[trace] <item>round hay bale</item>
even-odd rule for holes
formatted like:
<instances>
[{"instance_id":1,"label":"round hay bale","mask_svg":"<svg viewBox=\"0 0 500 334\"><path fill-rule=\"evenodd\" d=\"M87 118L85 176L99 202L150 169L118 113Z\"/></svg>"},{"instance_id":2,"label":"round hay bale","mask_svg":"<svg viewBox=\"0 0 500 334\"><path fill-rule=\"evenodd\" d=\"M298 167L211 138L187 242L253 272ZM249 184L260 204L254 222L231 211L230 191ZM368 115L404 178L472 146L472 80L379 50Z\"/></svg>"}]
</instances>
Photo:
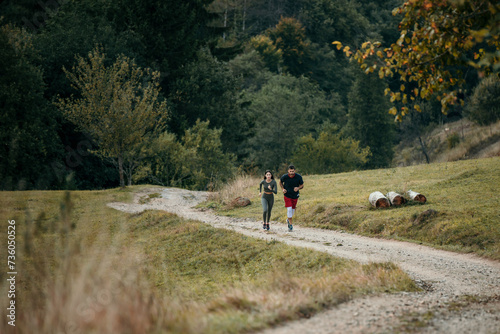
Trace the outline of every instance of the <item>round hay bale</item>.
<instances>
[{"instance_id":1,"label":"round hay bale","mask_svg":"<svg viewBox=\"0 0 500 334\"><path fill-rule=\"evenodd\" d=\"M424 195L411 190L410 189L407 193L408 198L411 200L416 201L422 203L426 203L426 198Z\"/></svg>"},{"instance_id":2,"label":"round hay bale","mask_svg":"<svg viewBox=\"0 0 500 334\"><path fill-rule=\"evenodd\" d=\"M402 196L399 194L395 192L390 192L386 194L386 196L389 200L391 204L391 205L398 206L399 206L406 203L406 199Z\"/></svg>"},{"instance_id":3,"label":"round hay bale","mask_svg":"<svg viewBox=\"0 0 500 334\"><path fill-rule=\"evenodd\" d=\"M390 207L390 203L389 201L381 192L377 191L370 194L369 199L370 204L376 208L383 208Z\"/></svg>"}]
</instances>

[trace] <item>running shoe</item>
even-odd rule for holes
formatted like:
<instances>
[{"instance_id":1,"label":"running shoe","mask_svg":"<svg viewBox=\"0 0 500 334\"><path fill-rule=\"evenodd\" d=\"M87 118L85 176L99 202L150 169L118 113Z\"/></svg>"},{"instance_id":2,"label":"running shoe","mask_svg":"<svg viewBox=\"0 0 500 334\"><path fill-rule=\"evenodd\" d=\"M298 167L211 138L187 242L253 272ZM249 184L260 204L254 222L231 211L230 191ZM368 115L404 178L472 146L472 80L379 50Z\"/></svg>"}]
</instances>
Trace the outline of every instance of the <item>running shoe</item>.
<instances>
[{"instance_id":1,"label":"running shoe","mask_svg":"<svg viewBox=\"0 0 500 334\"><path fill-rule=\"evenodd\" d=\"M270 225L268 223L267 225L266 228L267 226L267 231L271 230L270 229Z\"/></svg>"},{"instance_id":2,"label":"running shoe","mask_svg":"<svg viewBox=\"0 0 500 334\"><path fill-rule=\"evenodd\" d=\"M289 232L290 231L294 230L293 229L293 225L289 222L288 217L286 221L287 223Z\"/></svg>"},{"instance_id":3,"label":"running shoe","mask_svg":"<svg viewBox=\"0 0 500 334\"><path fill-rule=\"evenodd\" d=\"M263 227L263 229L266 230L266 224L264 222Z\"/></svg>"}]
</instances>

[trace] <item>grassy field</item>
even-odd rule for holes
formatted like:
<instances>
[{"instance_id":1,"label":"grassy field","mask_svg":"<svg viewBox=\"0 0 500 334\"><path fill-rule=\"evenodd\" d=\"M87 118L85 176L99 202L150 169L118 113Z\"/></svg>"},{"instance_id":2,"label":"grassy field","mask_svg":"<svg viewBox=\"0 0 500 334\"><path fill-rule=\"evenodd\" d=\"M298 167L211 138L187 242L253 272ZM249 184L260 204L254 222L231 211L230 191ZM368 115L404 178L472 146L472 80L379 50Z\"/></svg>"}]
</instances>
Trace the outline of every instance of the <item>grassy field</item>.
<instances>
[{"instance_id":1,"label":"grassy field","mask_svg":"<svg viewBox=\"0 0 500 334\"><path fill-rule=\"evenodd\" d=\"M306 249L296 248L273 241L256 240L225 230L216 229L199 222L183 220L174 215L157 211L131 215L105 207L107 202L131 200L132 192L140 187L121 190L63 192L54 191L1 192L0 229L5 234L1 237L0 258L7 259L7 221L16 220L16 333L240 333L261 328L287 320L306 317L319 310L365 294L418 289L400 269L389 263L363 265ZM6 296L10 287L6 280L6 270L1 270L0 278L0 308L6 310L9 300ZM15 333L3 311L0 323L0 333Z\"/></svg>"},{"instance_id":2,"label":"grassy field","mask_svg":"<svg viewBox=\"0 0 500 334\"><path fill-rule=\"evenodd\" d=\"M296 225L347 231L370 236L407 240L449 250L463 252L471 252L500 261L500 199L499 195L500 175L500 157L484 159L470 160L355 172L326 175L303 175L305 187L302 191L294 221ZM261 219L261 207L257 189L260 179L247 179L227 187L236 189L231 193L230 189L224 189L224 197L216 198L204 205L217 208L221 214L240 217L252 217L257 220ZM390 191L404 193L409 190L416 191L426 196L427 200L426 204L409 203L401 207L393 207L385 209L373 209L367 200L371 192L379 191L385 194ZM228 201L231 196L242 196L248 196L254 204L244 208L230 208L220 204ZM286 217L282 195L277 195L272 219L283 222Z\"/></svg>"}]
</instances>

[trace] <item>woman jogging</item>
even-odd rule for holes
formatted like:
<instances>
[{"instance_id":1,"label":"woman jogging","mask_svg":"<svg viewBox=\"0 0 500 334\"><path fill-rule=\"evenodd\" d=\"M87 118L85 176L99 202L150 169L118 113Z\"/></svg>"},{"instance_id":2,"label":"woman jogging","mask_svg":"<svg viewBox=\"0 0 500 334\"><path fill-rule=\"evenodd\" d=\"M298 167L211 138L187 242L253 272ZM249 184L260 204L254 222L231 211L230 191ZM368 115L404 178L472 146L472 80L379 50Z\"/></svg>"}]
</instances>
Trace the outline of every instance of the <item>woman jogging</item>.
<instances>
[{"instance_id":1,"label":"woman jogging","mask_svg":"<svg viewBox=\"0 0 500 334\"><path fill-rule=\"evenodd\" d=\"M261 197L261 201L263 209L263 229L269 231L270 228L269 223L271 215L272 208L274 203L274 194L277 194L277 184L271 171L267 169L265 173L264 180L260 182L259 191L259 196ZM264 189L262 193L262 188Z\"/></svg>"}]
</instances>

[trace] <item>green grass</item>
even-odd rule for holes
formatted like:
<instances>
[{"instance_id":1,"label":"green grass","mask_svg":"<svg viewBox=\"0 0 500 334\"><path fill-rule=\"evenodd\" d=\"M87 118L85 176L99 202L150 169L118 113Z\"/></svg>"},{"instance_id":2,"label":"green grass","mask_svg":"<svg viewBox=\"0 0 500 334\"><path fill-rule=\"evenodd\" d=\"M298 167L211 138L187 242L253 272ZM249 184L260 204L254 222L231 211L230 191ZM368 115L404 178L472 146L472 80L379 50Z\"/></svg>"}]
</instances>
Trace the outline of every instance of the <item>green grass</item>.
<instances>
[{"instance_id":1,"label":"green grass","mask_svg":"<svg viewBox=\"0 0 500 334\"><path fill-rule=\"evenodd\" d=\"M414 291L418 288L400 269L390 263L362 265L353 261L336 258L324 253L289 246L276 241L257 240L226 230L216 229L200 222L184 220L174 215L159 211L150 211L139 214L127 214L105 207L106 203L116 201L132 201L132 191L139 191L141 186L121 190L64 192L60 191L1 192L0 230L7 231L7 220L16 219L17 320L16 327L21 332L53 333L60 332L105 333L239 333L266 327L286 320L309 316L317 311L361 295L381 292ZM8 288L2 275L0 293L6 297ZM5 316L1 318L0 327L2 332L8 332ZM6 245L1 242L0 257L6 258ZM9 299L1 298L0 307L5 308Z\"/></svg>"},{"instance_id":2,"label":"green grass","mask_svg":"<svg viewBox=\"0 0 500 334\"><path fill-rule=\"evenodd\" d=\"M296 225L347 231L359 234L378 237L407 240L449 250L463 252L471 252L494 259L500 259L500 199L498 189L500 182L500 157L413 166L326 175L304 175L305 187L302 191L294 221ZM393 207L386 209L373 209L367 200L371 192L380 191L385 194L390 191L403 193L410 189L425 195L427 199L427 204L409 203L401 207ZM260 220L261 210L258 199L258 195L255 190L251 199L254 204L248 207L228 210L219 210L219 213L239 217L252 217ZM282 195L275 197L272 220L285 221L285 212ZM428 209L436 210L437 214L426 217L420 215Z\"/></svg>"}]
</instances>

